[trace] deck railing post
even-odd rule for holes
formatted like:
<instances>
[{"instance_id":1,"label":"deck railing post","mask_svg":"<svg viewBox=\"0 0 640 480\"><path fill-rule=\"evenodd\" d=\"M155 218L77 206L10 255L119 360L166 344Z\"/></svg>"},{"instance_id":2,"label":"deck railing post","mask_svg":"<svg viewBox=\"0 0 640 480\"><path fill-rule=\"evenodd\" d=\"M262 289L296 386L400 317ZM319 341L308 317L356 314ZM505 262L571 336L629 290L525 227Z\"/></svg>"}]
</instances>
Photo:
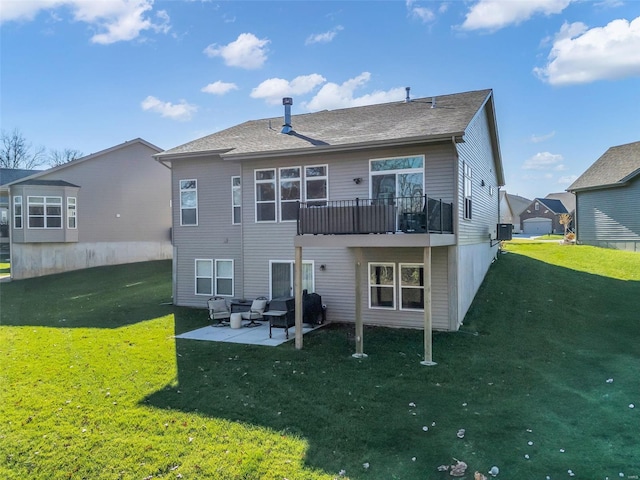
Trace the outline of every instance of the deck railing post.
<instances>
[{"instance_id":1,"label":"deck railing post","mask_svg":"<svg viewBox=\"0 0 640 480\"><path fill-rule=\"evenodd\" d=\"M359 219L360 213L359 202L359 198L355 198L355 210L353 214L354 223L353 227L355 233L360 233L359 229L360 221L360 217Z\"/></svg>"}]
</instances>

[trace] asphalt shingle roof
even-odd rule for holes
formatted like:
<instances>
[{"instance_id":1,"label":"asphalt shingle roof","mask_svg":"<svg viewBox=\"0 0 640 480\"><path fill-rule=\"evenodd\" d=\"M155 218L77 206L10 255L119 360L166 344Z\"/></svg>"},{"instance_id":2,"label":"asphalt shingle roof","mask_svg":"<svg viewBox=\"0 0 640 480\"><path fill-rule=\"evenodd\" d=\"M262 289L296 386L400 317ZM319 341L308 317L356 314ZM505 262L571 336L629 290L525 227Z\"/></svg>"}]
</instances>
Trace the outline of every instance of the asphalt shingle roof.
<instances>
[{"instance_id":1,"label":"asphalt shingle roof","mask_svg":"<svg viewBox=\"0 0 640 480\"><path fill-rule=\"evenodd\" d=\"M614 186L617 184L623 183L640 173L640 141L632 143L611 147L576 180L567 190L570 191L594 188L608 186Z\"/></svg>"},{"instance_id":2,"label":"asphalt shingle roof","mask_svg":"<svg viewBox=\"0 0 640 480\"><path fill-rule=\"evenodd\" d=\"M280 134L283 116L246 122L168 150L157 155L157 158L213 152L219 152L227 157L301 150L323 147L345 147L359 144L392 142L414 137L433 137L463 134L470 122L491 95L491 89L435 97L437 107L432 109L432 97L415 99L409 102L397 102L293 115L291 123L294 132L290 134Z\"/></svg>"},{"instance_id":3,"label":"asphalt shingle roof","mask_svg":"<svg viewBox=\"0 0 640 480\"><path fill-rule=\"evenodd\" d=\"M22 178L32 175L41 171L41 170L18 169L0 168L0 185L3 185L14 182Z\"/></svg>"},{"instance_id":4,"label":"asphalt shingle roof","mask_svg":"<svg viewBox=\"0 0 640 480\"><path fill-rule=\"evenodd\" d=\"M545 199L540 198L536 198L536 200L543 204L553 212L556 214L568 213L564 205L560 200L554 199L545 198Z\"/></svg>"}]
</instances>

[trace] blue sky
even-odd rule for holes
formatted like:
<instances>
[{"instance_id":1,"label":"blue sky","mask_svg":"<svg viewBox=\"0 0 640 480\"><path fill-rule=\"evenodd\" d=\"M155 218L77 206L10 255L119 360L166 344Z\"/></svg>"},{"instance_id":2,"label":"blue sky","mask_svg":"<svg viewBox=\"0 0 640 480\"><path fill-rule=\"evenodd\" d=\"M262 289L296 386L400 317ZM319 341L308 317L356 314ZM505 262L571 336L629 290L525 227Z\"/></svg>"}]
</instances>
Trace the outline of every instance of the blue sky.
<instances>
[{"instance_id":1,"label":"blue sky","mask_svg":"<svg viewBox=\"0 0 640 480\"><path fill-rule=\"evenodd\" d=\"M508 192L532 198L563 190L611 146L640 140L640 1L600 0L335 1L229 2L190 0L0 0L1 78L0 120L3 131L18 128L31 143L53 149L71 148L89 154L140 136L164 150L248 120L282 115L281 97L294 97L293 114L404 99L406 85L414 98L493 88Z\"/></svg>"}]
</instances>

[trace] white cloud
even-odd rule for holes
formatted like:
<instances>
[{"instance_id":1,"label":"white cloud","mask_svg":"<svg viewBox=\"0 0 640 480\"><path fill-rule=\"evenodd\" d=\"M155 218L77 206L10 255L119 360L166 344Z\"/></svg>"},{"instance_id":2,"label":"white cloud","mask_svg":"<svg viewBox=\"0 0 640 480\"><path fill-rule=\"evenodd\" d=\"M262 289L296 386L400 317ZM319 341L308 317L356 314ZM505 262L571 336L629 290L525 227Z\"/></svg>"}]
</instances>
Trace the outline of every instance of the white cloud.
<instances>
[{"instance_id":1,"label":"white cloud","mask_svg":"<svg viewBox=\"0 0 640 480\"><path fill-rule=\"evenodd\" d=\"M344 28L339 25L326 32L317 34L313 34L308 37L305 42L305 45L313 44L318 43L328 43L332 41L338 33L340 31Z\"/></svg>"},{"instance_id":2,"label":"white cloud","mask_svg":"<svg viewBox=\"0 0 640 480\"><path fill-rule=\"evenodd\" d=\"M548 140L554 137L556 133L557 132L553 131L547 134L537 135L534 135L536 134L531 135L530 140L532 143L540 143Z\"/></svg>"},{"instance_id":3,"label":"white cloud","mask_svg":"<svg viewBox=\"0 0 640 480\"><path fill-rule=\"evenodd\" d=\"M220 81L216 81L207 85L200 90L203 92L218 95L223 95L233 90L237 90L238 86L233 83L224 82Z\"/></svg>"},{"instance_id":4,"label":"white cloud","mask_svg":"<svg viewBox=\"0 0 640 480\"><path fill-rule=\"evenodd\" d=\"M3 1L0 22L15 20L30 21L42 10L50 11L63 6L68 6L71 10L75 21L87 23L99 30L91 39L92 43L105 44L110 44L115 42L132 40L140 36L141 32L149 30L159 33L167 33L170 29L169 17L166 11L162 10L156 12L156 21L152 20L149 14L153 7L153 0L120 0L98 1L76 0L32 0L28 1Z\"/></svg>"},{"instance_id":5,"label":"white cloud","mask_svg":"<svg viewBox=\"0 0 640 480\"><path fill-rule=\"evenodd\" d=\"M540 152L525 161L522 168L526 170L546 170L554 168L563 161L563 156L559 154L553 154L549 152Z\"/></svg>"},{"instance_id":6,"label":"white cloud","mask_svg":"<svg viewBox=\"0 0 640 480\"><path fill-rule=\"evenodd\" d=\"M640 16L630 22L625 19L614 20L605 26L588 29L583 23L564 24L556 36L553 46L549 55L547 65L541 68L535 68L534 72L540 79L553 85L583 84L605 79L611 80L629 77L640 76Z\"/></svg>"},{"instance_id":7,"label":"white cloud","mask_svg":"<svg viewBox=\"0 0 640 480\"><path fill-rule=\"evenodd\" d=\"M567 186L573 183L579 177L576 175L569 175L558 178L558 182L560 184L566 184Z\"/></svg>"},{"instance_id":8,"label":"white cloud","mask_svg":"<svg viewBox=\"0 0 640 480\"><path fill-rule=\"evenodd\" d=\"M315 73L309 75L299 76L290 81L279 78L273 78L265 80L252 90L250 96L253 98L264 99L270 104L278 104L284 96L302 95L310 92L320 85L326 82L326 79L320 75Z\"/></svg>"},{"instance_id":9,"label":"white cloud","mask_svg":"<svg viewBox=\"0 0 640 480\"><path fill-rule=\"evenodd\" d=\"M325 84L315 96L308 102L303 105L310 111L316 111L324 109L332 109L375 104L401 100L405 98L405 87L400 87L385 91L377 91L357 97L353 95L357 89L367 84L371 77L370 72L364 72L358 76L348 80L341 84L337 84L332 82Z\"/></svg>"},{"instance_id":10,"label":"white cloud","mask_svg":"<svg viewBox=\"0 0 640 480\"><path fill-rule=\"evenodd\" d=\"M148 96L141 102L141 106L144 111L151 111L159 114L163 117L167 117L176 120L183 121L190 120L193 114L197 111L198 107L194 105L188 104L185 100L181 100L178 104L173 104L169 102L164 102L153 96Z\"/></svg>"},{"instance_id":11,"label":"white cloud","mask_svg":"<svg viewBox=\"0 0 640 480\"><path fill-rule=\"evenodd\" d=\"M406 0L406 6L411 16L420 20L424 23L432 22L435 18L435 14L432 9L431 9L417 5L415 0ZM441 5L441 13L443 7Z\"/></svg>"},{"instance_id":12,"label":"white cloud","mask_svg":"<svg viewBox=\"0 0 640 480\"><path fill-rule=\"evenodd\" d=\"M204 52L207 56L212 57L221 56L224 60L226 65L248 69L257 69L262 67L266 61L267 57L267 46L271 41L267 39L260 39L250 33L241 33L236 40L226 45L211 44L205 48Z\"/></svg>"},{"instance_id":13,"label":"white cloud","mask_svg":"<svg viewBox=\"0 0 640 480\"><path fill-rule=\"evenodd\" d=\"M511 0L480 0L471 7L461 28L465 30L476 30L480 29L497 30L513 24L517 25L537 14L551 15L561 13L573 0L521 0L517 1Z\"/></svg>"}]
</instances>

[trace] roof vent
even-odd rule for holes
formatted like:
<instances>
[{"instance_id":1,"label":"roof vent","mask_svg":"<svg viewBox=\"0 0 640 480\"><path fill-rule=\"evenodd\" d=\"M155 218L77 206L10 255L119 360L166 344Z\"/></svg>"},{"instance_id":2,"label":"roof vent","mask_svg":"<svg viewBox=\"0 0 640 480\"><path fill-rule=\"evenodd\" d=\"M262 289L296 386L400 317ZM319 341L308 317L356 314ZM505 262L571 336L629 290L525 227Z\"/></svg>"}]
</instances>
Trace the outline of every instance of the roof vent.
<instances>
[{"instance_id":1,"label":"roof vent","mask_svg":"<svg viewBox=\"0 0 640 480\"><path fill-rule=\"evenodd\" d=\"M284 107L284 123L280 132L284 134L290 134L293 130L291 123L291 106L293 103L293 99L290 97L285 97L281 100Z\"/></svg>"},{"instance_id":2,"label":"roof vent","mask_svg":"<svg viewBox=\"0 0 640 480\"><path fill-rule=\"evenodd\" d=\"M436 97L434 97L436 96L432 97L431 108L436 108Z\"/></svg>"},{"instance_id":3,"label":"roof vent","mask_svg":"<svg viewBox=\"0 0 640 480\"><path fill-rule=\"evenodd\" d=\"M411 102L410 95L410 87L405 87L406 93L405 103L407 103Z\"/></svg>"}]
</instances>

